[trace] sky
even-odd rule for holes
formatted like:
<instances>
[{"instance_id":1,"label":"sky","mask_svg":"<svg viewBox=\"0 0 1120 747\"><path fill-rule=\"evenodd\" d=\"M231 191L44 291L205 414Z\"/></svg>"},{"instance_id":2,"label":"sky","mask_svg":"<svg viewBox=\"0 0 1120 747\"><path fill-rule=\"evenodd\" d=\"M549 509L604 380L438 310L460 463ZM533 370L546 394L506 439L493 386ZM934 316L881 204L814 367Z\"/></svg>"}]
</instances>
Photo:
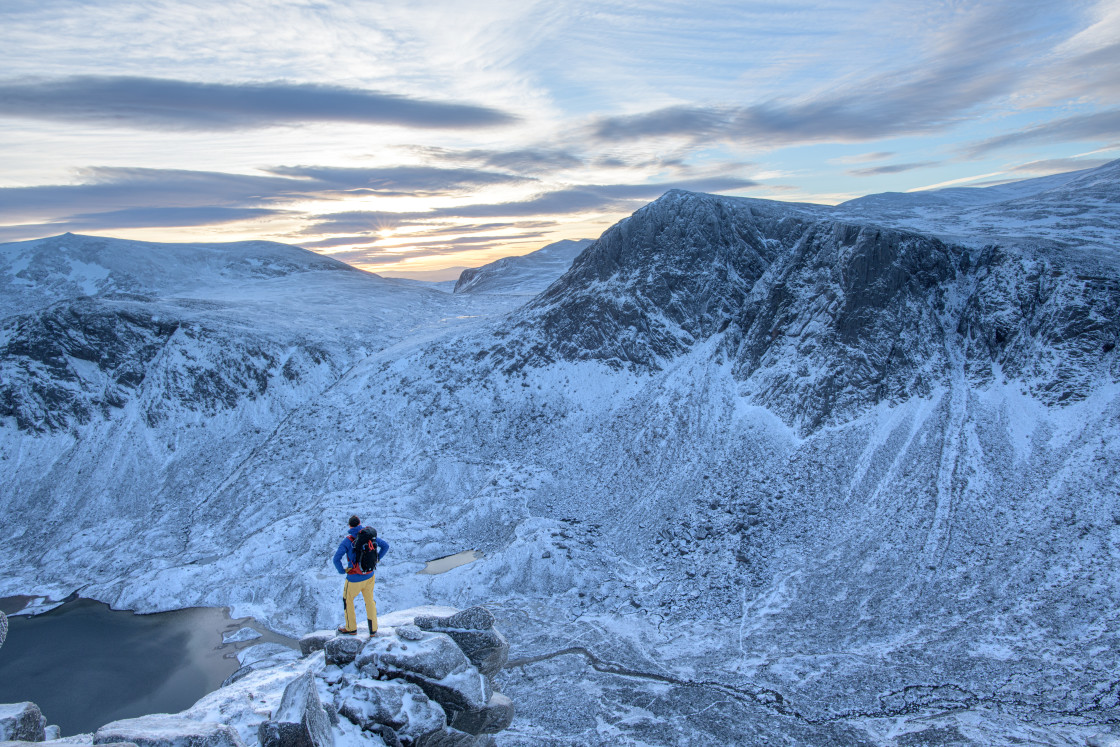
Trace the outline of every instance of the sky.
<instances>
[{"instance_id":1,"label":"sky","mask_svg":"<svg viewBox=\"0 0 1120 747\"><path fill-rule=\"evenodd\" d=\"M731 1L530 0L381 2L373 0L0 0L0 243L74 232L157 241L274 240L301 246L388 276L474 266L569 238L591 238L671 188L768 199L834 204L869 193L989 184L1097 166L1120 157L1120 0Z\"/></svg>"}]
</instances>

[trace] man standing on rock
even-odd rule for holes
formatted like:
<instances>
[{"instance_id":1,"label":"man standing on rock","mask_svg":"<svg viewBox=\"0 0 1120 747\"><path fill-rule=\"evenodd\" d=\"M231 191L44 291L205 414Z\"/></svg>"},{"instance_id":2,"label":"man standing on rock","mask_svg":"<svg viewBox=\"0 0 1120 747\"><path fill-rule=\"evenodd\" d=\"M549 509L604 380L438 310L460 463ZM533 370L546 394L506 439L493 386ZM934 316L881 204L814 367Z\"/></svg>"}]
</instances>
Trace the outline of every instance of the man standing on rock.
<instances>
[{"instance_id":1,"label":"man standing on rock","mask_svg":"<svg viewBox=\"0 0 1120 747\"><path fill-rule=\"evenodd\" d=\"M355 599L360 592L363 597L366 609L369 632L371 636L377 631L376 604L374 598L375 570L377 564L389 550L389 544L378 536L375 528L362 526L359 516L350 517L348 534L341 542L333 558L334 564L339 573L345 573L347 577L344 587L344 604L345 624L337 628L339 634L356 635ZM343 561L345 557L347 564L344 568Z\"/></svg>"}]
</instances>

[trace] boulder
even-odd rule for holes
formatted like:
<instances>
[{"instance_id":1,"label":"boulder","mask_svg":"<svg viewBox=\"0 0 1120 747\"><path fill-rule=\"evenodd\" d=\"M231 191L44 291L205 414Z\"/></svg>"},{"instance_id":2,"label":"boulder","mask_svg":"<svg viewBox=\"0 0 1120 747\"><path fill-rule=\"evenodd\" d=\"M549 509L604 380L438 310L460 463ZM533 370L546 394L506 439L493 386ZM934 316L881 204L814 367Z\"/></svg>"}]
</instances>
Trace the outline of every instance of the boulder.
<instances>
[{"instance_id":1,"label":"boulder","mask_svg":"<svg viewBox=\"0 0 1120 747\"><path fill-rule=\"evenodd\" d=\"M454 712L449 725L455 729L475 735L484 734L495 734L509 727L514 715L514 707L512 701L504 694L494 692L485 708L478 710Z\"/></svg>"},{"instance_id":2,"label":"boulder","mask_svg":"<svg viewBox=\"0 0 1120 747\"><path fill-rule=\"evenodd\" d=\"M237 653L238 660L242 667L270 659L274 659L278 661L289 661L299 658L299 654L292 649L277 643L262 643L247 648Z\"/></svg>"},{"instance_id":3,"label":"boulder","mask_svg":"<svg viewBox=\"0 0 1120 747\"><path fill-rule=\"evenodd\" d=\"M414 741L427 733L443 729L447 724L444 712L438 704L432 702L419 686L402 680L383 681L368 679L360 679L353 683L342 700L339 709L341 714L355 724L368 731L376 731L377 724L389 727L401 738Z\"/></svg>"},{"instance_id":4,"label":"boulder","mask_svg":"<svg viewBox=\"0 0 1120 747\"><path fill-rule=\"evenodd\" d=\"M294 650L280 644L272 643L264 643L249 647L237 653L238 659L241 667L223 681L221 687L225 687L236 682L254 671L274 667L287 662L294 661L300 659L300 654Z\"/></svg>"},{"instance_id":5,"label":"boulder","mask_svg":"<svg viewBox=\"0 0 1120 747\"><path fill-rule=\"evenodd\" d=\"M282 696L281 703L272 720L261 723L258 728L258 738L262 747L333 747L334 739L329 718L320 701L314 676L310 671L306 671L287 685Z\"/></svg>"},{"instance_id":6,"label":"boulder","mask_svg":"<svg viewBox=\"0 0 1120 747\"><path fill-rule=\"evenodd\" d=\"M0 646L2 646L6 638L8 626L6 615L0 610Z\"/></svg>"},{"instance_id":7,"label":"boulder","mask_svg":"<svg viewBox=\"0 0 1120 747\"><path fill-rule=\"evenodd\" d=\"M21 741L42 742L45 738L45 722L38 706L31 702L22 702L13 704L0 704L0 741Z\"/></svg>"},{"instance_id":8,"label":"boulder","mask_svg":"<svg viewBox=\"0 0 1120 747\"><path fill-rule=\"evenodd\" d=\"M168 714L156 714L111 722L98 729L93 738L94 745L106 745L111 743L130 742L140 747L246 747L234 728L225 724L195 720Z\"/></svg>"},{"instance_id":9,"label":"boulder","mask_svg":"<svg viewBox=\"0 0 1120 747\"><path fill-rule=\"evenodd\" d=\"M422 615L415 617L414 624L424 630L446 630L450 629L469 630L491 630L496 622L492 613L484 607L477 605L448 616Z\"/></svg>"},{"instance_id":10,"label":"boulder","mask_svg":"<svg viewBox=\"0 0 1120 747\"><path fill-rule=\"evenodd\" d=\"M49 725L45 727L44 734L44 741L51 741L60 739L61 735L61 728L57 725Z\"/></svg>"},{"instance_id":11,"label":"boulder","mask_svg":"<svg viewBox=\"0 0 1120 747\"><path fill-rule=\"evenodd\" d=\"M486 707L493 692L487 678L481 675L454 641L445 634L425 632L419 641L402 640L394 636L378 637L368 641L355 661L363 675L371 679L381 676L404 679L419 686L429 698L440 704L446 712L461 710L480 710Z\"/></svg>"},{"instance_id":12,"label":"boulder","mask_svg":"<svg viewBox=\"0 0 1120 747\"><path fill-rule=\"evenodd\" d=\"M316 651L323 650L327 642L337 636L336 632L332 630L319 630L300 637L299 644L302 656L307 656Z\"/></svg>"},{"instance_id":13,"label":"boulder","mask_svg":"<svg viewBox=\"0 0 1120 747\"><path fill-rule=\"evenodd\" d=\"M508 660L509 644L503 635L494 629L484 630L462 630L450 629L441 631L448 635L466 655L473 665L477 667L482 674L489 677L494 675L502 669Z\"/></svg>"},{"instance_id":14,"label":"boulder","mask_svg":"<svg viewBox=\"0 0 1120 747\"><path fill-rule=\"evenodd\" d=\"M494 747L495 743L493 738L488 735L475 736L449 727L442 730L426 735L415 743L415 747Z\"/></svg>"},{"instance_id":15,"label":"boulder","mask_svg":"<svg viewBox=\"0 0 1120 747\"><path fill-rule=\"evenodd\" d=\"M450 636L480 671L487 676L493 676L503 667L508 659L509 645L503 635L494 629L495 618L489 610L480 606L475 606L449 616L422 615L415 618L415 625L424 630L444 633Z\"/></svg>"},{"instance_id":16,"label":"boulder","mask_svg":"<svg viewBox=\"0 0 1120 747\"><path fill-rule=\"evenodd\" d=\"M338 635L326 642L324 647L327 664L333 664L339 666L344 666L352 662L362 649L368 639L359 638L355 636Z\"/></svg>"}]
</instances>

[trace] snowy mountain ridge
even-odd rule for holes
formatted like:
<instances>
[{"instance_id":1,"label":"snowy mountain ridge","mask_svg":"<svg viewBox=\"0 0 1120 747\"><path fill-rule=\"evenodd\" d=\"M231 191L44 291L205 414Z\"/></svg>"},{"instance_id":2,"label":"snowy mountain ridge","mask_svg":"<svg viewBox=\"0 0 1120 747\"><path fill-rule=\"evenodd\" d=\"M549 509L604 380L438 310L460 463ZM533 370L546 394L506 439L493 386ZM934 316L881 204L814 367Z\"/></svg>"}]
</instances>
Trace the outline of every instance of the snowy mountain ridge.
<instances>
[{"instance_id":1,"label":"snowy mountain ridge","mask_svg":"<svg viewBox=\"0 0 1120 747\"><path fill-rule=\"evenodd\" d=\"M1 562L0 594L85 594L136 610L227 604L285 631L335 625L338 579L327 560L351 512L370 517L394 547L378 574L378 606L387 612L425 604L488 605L511 638L511 662L497 677L522 714L502 736L502 744L743 743L882 745L937 743L1074 745L1120 719L1114 672L1120 664L1120 472L1119 275L1115 183L1104 169L1042 192L1034 211L1079 201L1101 237L945 241L885 215L858 219L829 208L672 191L609 230L533 300L495 293L445 293L352 272L304 272L237 283L252 292L78 299L4 318L0 379L7 416L0 431ZM73 550L80 577L31 562L59 532L57 516L83 517ZM425 561L467 549L484 557L443 575L419 575ZM181 549L174 562L153 551L149 526L177 526ZM57 389L86 404L87 417L43 394ZM105 380L125 393L109 403ZM115 322L82 327L100 313Z\"/></svg>"}]
</instances>

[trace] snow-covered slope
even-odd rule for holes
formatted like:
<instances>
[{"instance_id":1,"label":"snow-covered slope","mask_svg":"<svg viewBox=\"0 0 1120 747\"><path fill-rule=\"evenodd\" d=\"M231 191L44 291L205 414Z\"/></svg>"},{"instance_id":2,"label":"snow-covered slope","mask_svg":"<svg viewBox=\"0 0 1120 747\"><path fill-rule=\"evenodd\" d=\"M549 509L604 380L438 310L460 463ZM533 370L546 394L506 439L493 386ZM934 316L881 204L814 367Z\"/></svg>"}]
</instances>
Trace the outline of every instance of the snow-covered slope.
<instances>
[{"instance_id":1,"label":"snow-covered slope","mask_svg":"<svg viewBox=\"0 0 1120 747\"><path fill-rule=\"evenodd\" d=\"M847 202L835 207L834 215L841 219L870 222L934 234L944 239L973 246L1011 241L1021 245L1037 244L1042 241L1097 250L1114 250L1116 246L1115 219L1120 206L1120 159L1096 168L982 188L958 188L915 193L872 195Z\"/></svg>"},{"instance_id":2,"label":"snow-covered slope","mask_svg":"<svg viewBox=\"0 0 1120 747\"><path fill-rule=\"evenodd\" d=\"M505 257L477 268L470 268L463 271L454 287L455 293L495 293L533 296L545 289L569 268L576 256L593 241L589 239L559 241L523 256Z\"/></svg>"},{"instance_id":3,"label":"snow-covered slope","mask_svg":"<svg viewBox=\"0 0 1120 747\"><path fill-rule=\"evenodd\" d=\"M549 288L518 310L516 297L487 293L445 294L353 273L311 271L245 283L251 300L156 297L130 313L126 334L96 333L99 351L117 337L146 364L124 401L53 425L34 413L5 421L0 449L1 594L82 592L135 610L227 603L287 631L337 624L338 581L328 559L351 512L369 519L393 546L378 574L378 607L386 612L429 603L490 606L511 639L511 662L497 682L519 705L502 744L1078 744L1120 718L1114 674L1120 662L1120 360L1120 275L1115 234L1081 247L1076 240L955 244L877 219L838 218L830 208L672 192L606 232ZM3 356L26 380L11 387L16 402L35 402L38 389L71 388L56 363L84 382L109 376L69 350L32 356L23 344ZM483 558L441 575L419 575L425 560L473 549ZM59 347L84 315L48 317L25 314ZM1084 182L1085 199L1116 222L1115 182ZM66 530L75 563L66 569L38 562ZM208 344L159 328L168 317L202 325ZM233 398L208 397L209 369L238 380ZM286 379L280 349L300 354L297 384ZM1080 200L1072 179L1061 200Z\"/></svg>"}]
</instances>

